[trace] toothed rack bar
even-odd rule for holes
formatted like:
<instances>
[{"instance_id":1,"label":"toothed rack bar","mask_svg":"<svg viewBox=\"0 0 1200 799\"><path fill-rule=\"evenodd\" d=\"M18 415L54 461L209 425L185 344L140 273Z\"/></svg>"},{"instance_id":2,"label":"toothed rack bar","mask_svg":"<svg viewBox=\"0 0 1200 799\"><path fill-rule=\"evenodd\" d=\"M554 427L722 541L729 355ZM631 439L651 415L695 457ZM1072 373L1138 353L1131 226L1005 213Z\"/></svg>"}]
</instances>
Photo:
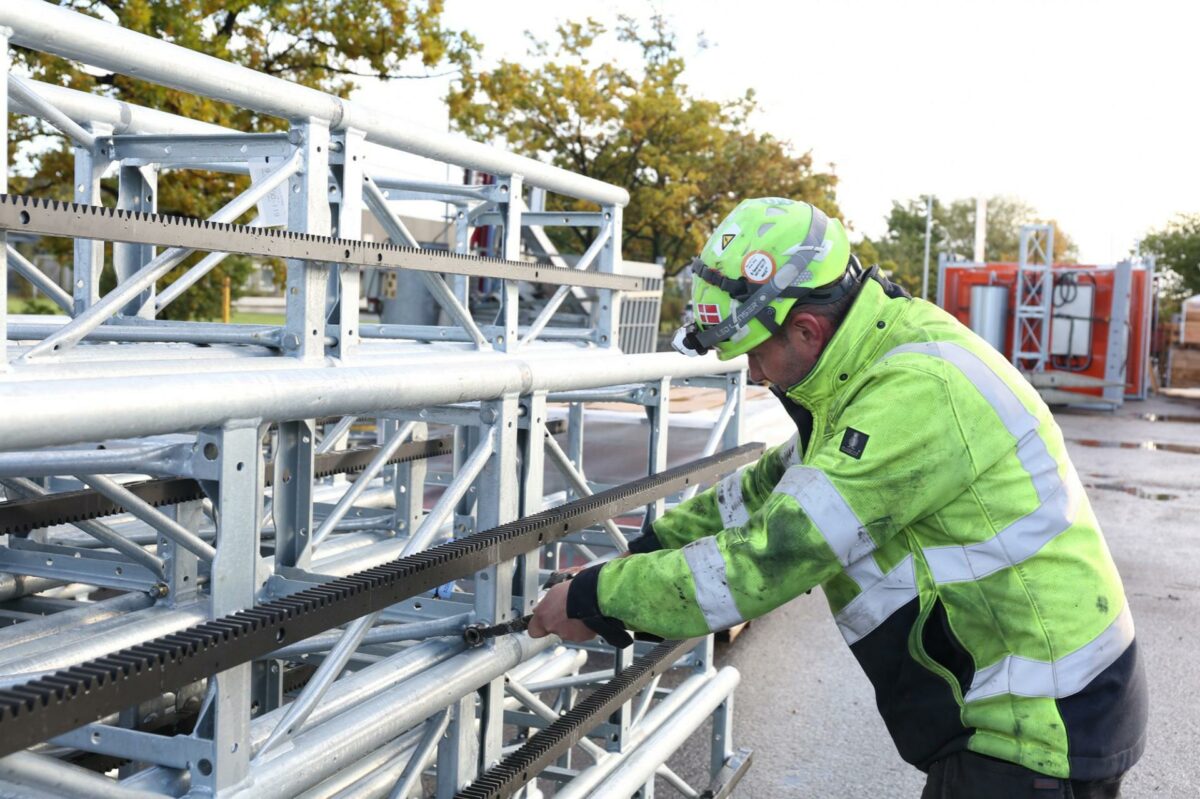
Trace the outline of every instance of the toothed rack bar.
<instances>
[{"instance_id":1,"label":"toothed rack bar","mask_svg":"<svg viewBox=\"0 0 1200 799\"><path fill-rule=\"evenodd\" d=\"M0 229L52 236L111 241L334 263L361 268L405 269L526 281L545 284L621 290L642 290L643 278L424 249L206 221L193 218L117 210L85 204L61 202L19 195L0 194Z\"/></svg>"},{"instance_id":2,"label":"toothed rack bar","mask_svg":"<svg viewBox=\"0 0 1200 799\"><path fill-rule=\"evenodd\" d=\"M0 692L0 756L6 755L231 667L264 656L283 645L305 639L453 580L459 579L696 483L710 481L760 456L764 445L752 442L546 511L275 600L110 654Z\"/></svg>"},{"instance_id":3,"label":"toothed rack bar","mask_svg":"<svg viewBox=\"0 0 1200 799\"><path fill-rule=\"evenodd\" d=\"M456 794L455 799L506 799L530 781L599 724L605 720L656 676L665 672L690 648L698 644L698 638L684 641L664 641L636 660L607 683L589 694L569 711L467 787Z\"/></svg>"}]
</instances>

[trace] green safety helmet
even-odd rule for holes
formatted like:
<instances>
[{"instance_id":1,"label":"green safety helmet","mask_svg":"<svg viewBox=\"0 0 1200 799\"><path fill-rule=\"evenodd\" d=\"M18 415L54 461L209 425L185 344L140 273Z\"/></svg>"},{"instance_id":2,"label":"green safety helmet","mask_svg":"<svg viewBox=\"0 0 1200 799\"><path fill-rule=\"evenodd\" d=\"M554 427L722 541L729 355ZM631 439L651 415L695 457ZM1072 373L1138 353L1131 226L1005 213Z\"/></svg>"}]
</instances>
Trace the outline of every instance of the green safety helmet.
<instances>
[{"instance_id":1,"label":"green safety helmet","mask_svg":"<svg viewBox=\"0 0 1200 799\"><path fill-rule=\"evenodd\" d=\"M851 261L849 240L842 224L806 202L777 198L759 198L742 201L719 225L693 263L692 323L677 332L672 346L686 355L702 355L715 346L722 361L744 354L778 331L792 306L802 298L807 304L824 304L839 300L858 283L858 270L847 269Z\"/></svg>"}]
</instances>

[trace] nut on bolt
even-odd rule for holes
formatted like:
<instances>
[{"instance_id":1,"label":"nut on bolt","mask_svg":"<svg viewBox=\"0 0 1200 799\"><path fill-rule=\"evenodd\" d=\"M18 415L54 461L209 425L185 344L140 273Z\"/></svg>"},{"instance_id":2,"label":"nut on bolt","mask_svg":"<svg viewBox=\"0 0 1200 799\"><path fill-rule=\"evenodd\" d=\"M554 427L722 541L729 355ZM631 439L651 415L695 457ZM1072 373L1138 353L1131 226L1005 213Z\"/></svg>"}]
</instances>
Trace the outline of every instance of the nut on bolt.
<instances>
[{"instance_id":1,"label":"nut on bolt","mask_svg":"<svg viewBox=\"0 0 1200 799\"><path fill-rule=\"evenodd\" d=\"M150 587L148 592L152 598L164 598L168 596L170 592L169 586L164 582L159 582Z\"/></svg>"},{"instance_id":2,"label":"nut on bolt","mask_svg":"<svg viewBox=\"0 0 1200 799\"><path fill-rule=\"evenodd\" d=\"M479 647L484 643L485 639L483 632L485 625L478 623L474 623L464 628L463 633L464 642L470 647Z\"/></svg>"}]
</instances>

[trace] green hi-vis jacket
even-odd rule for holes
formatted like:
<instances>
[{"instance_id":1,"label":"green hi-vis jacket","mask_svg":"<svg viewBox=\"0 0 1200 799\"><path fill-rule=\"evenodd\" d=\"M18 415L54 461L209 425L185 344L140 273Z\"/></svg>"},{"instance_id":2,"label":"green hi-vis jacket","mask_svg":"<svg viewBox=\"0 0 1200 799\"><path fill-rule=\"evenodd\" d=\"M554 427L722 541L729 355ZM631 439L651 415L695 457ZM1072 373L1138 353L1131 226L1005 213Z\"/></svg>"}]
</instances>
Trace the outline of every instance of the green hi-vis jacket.
<instances>
[{"instance_id":1,"label":"green hi-vis jacket","mask_svg":"<svg viewBox=\"0 0 1200 799\"><path fill-rule=\"evenodd\" d=\"M762 615L817 585L822 586L836 622L875 688L879 708L903 758L921 768L963 747L1060 778L1095 779L1122 773L1139 758L1144 742L1146 694L1123 586L1054 418L1036 392L998 352L933 304L888 295L875 280L869 280L810 375L786 393L812 414L812 432L806 445L793 440L664 515L652 527L661 549L616 560L582 574L570 597L571 614L585 619L594 612L667 639L703 635Z\"/></svg>"}]
</instances>

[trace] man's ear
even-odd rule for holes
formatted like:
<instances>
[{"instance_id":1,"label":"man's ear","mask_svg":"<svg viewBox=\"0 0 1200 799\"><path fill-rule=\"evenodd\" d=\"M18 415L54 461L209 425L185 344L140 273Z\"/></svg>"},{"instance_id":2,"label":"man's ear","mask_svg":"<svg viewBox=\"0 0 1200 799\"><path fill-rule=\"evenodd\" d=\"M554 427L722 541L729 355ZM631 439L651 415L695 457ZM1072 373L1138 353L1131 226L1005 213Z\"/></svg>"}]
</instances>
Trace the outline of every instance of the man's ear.
<instances>
[{"instance_id":1,"label":"man's ear","mask_svg":"<svg viewBox=\"0 0 1200 799\"><path fill-rule=\"evenodd\" d=\"M788 336L799 343L811 344L815 342L820 342L824 337L824 331L821 319L813 314L805 312L789 314L786 323L788 330Z\"/></svg>"}]
</instances>

